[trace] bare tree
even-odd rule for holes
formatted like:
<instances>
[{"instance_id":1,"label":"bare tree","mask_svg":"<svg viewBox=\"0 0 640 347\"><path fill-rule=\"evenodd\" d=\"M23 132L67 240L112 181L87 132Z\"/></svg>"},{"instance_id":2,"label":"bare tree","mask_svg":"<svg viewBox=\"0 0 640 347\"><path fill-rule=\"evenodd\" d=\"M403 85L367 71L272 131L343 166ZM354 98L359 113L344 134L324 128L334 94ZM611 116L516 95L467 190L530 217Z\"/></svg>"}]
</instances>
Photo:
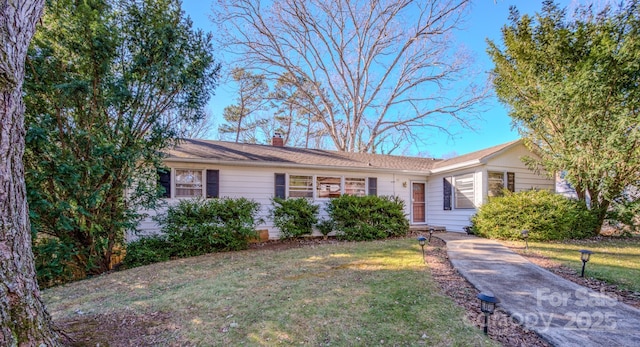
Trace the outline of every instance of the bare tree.
<instances>
[{"instance_id":1,"label":"bare tree","mask_svg":"<svg viewBox=\"0 0 640 347\"><path fill-rule=\"evenodd\" d=\"M28 47L35 31L36 23L41 16L45 0L1 0L0 5L0 346L53 346L58 345L58 337L52 327L52 323L41 299L36 277L35 267L31 245L31 235L26 198L23 159L25 144L24 113L25 109L22 95L25 61Z\"/></svg>"},{"instance_id":2,"label":"bare tree","mask_svg":"<svg viewBox=\"0 0 640 347\"><path fill-rule=\"evenodd\" d=\"M215 127L214 114L209 110L204 112L204 117L195 123L193 124L187 124L183 122L177 126L180 132L182 137L195 139L198 138L210 138L213 132L216 128Z\"/></svg>"},{"instance_id":3,"label":"bare tree","mask_svg":"<svg viewBox=\"0 0 640 347\"><path fill-rule=\"evenodd\" d=\"M338 150L347 151L366 151L383 150L385 134L396 133L390 139L419 128L432 127L446 131L443 121L453 119L465 127L470 127L469 120L475 116L476 107L487 97L487 84L479 88L469 81L464 88L453 88L452 82L474 80L468 57L453 48L452 35L465 13L469 0L391 1L347 0L286 0L271 2L256 0L219 0L220 5L214 11L214 21L218 24L220 44L232 53L237 63L262 73L274 80L287 74L299 77L299 81L310 81L313 89L298 88L311 94L305 98L312 101L310 111L321 121Z\"/></svg>"}]
</instances>

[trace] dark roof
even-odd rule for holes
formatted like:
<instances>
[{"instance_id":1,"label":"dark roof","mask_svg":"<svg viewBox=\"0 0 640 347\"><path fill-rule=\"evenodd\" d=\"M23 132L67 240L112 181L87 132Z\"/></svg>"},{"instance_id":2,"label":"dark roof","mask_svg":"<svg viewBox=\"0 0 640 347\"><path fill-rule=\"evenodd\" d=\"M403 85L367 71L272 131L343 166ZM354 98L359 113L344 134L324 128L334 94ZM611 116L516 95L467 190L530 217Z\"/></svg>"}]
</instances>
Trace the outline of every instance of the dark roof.
<instances>
[{"instance_id":1,"label":"dark roof","mask_svg":"<svg viewBox=\"0 0 640 347\"><path fill-rule=\"evenodd\" d=\"M439 169L454 165L477 160L481 161L506 149L519 142L520 140L510 142L445 160L415 157L362 153L355 153L291 147L278 147L269 145L247 144L231 142L193 139L186 139L174 148L166 151L167 159L184 159L241 164L251 164L258 163L282 166L320 166L324 167L381 169L415 171L428 173L433 169Z\"/></svg>"},{"instance_id":2,"label":"dark roof","mask_svg":"<svg viewBox=\"0 0 640 347\"><path fill-rule=\"evenodd\" d=\"M389 169L417 171L428 171L438 160L427 158L361 153L354 153L315 149L310 149L290 147L279 147L268 145L246 144L231 142L204 140L189 139L183 141L176 147L167 151L168 159L200 159L206 161L243 163L270 163L284 165L288 164L299 165L352 168Z\"/></svg>"}]
</instances>

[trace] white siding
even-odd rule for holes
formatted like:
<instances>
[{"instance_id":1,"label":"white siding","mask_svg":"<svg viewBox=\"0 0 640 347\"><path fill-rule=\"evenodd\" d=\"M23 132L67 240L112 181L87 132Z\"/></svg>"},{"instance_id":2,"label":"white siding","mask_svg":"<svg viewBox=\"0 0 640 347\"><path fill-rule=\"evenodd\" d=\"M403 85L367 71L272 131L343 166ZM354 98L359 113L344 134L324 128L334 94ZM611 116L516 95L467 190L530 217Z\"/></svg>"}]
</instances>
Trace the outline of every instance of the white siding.
<instances>
[{"instance_id":1,"label":"white siding","mask_svg":"<svg viewBox=\"0 0 640 347\"><path fill-rule=\"evenodd\" d=\"M532 154L523 145L519 145L488 160L485 164L481 164L473 168L454 171L431 176L428 178L427 219L429 225L446 227L447 231L463 231L463 227L470 225L470 219L475 213L477 209L456 209L454 205L452 210L443 210L443 178L474 172L475 175L475 201L477 208L487 201L488 171L505 172L515 172L515 192L532 189L546 189L554 191L556 181L543 175L538 175L528 169L521 158Z\"/></svg>"},{"instance_id":2,"label":"white siding","mask_svg":"<svg viewBox=\"0 0 640 347\"><path fill-rule=\"evenodd\" d=\"M555 191L555 179L547 177L544 173L537 174L527 168L525 164L522 162L521 158L532 155L524 145L519 145L504 153L491 159L487 163L484 171L507 172L511 172L515 173L515 192L534 189L543 189ZM486 202L487 190L487 179L485 178L483 182L484 187L483 202Z\"/></svg>"},{"instance_id":3,"label":"white siding","mask_svg":"<svg viewBox=\"0 0 640 347\"><path fill-rule=\"evenodd\" d=\"M483 175L481 166L476 168L468 169L449 173L430 176L428 179L427 190L427 221L430 226L434 226L445 227L447 231L463 231L463 227L470 225L470 217L477 211L474 209L457 209L455 206L455 199L452 195L452 210L444 210L443 193L443 178L448 177L471 173L474 173L474 193L476 206L479 206L482 200L482 179Z\"/></svg>"},{"instance_id":4,"label":"white siding","mask_svg":"<svg viewBox=\"0 0 640 347\"><path fill-rule=\"evenodd\" d=\"M293 169L272 167L215 166L193 163L177 163L167 162L166 165L172 168L191 169L208 169L219 170L219 196L235 198L244 197L260 203L261 208L259 217L264 219L265 223L256 226L257 229L269 229L269 239L277 239L279 235L278 230L274 228L269 216L269 211L272 207L270 199L274 196L275 173L284 173L290 175L312 175L351 177L377 177L377 196L388 195L398 196L405 201L405 212L408 219L410 215L410 181L425 181L425 176L368 172L348 172L336 170L323 170ZM159 232L159 226L150 217L164 212L167 208L161 208L156 211L144 211L150 215L139 224L137 235L129 234L128 240L135 240L138 236L155 234ZM326 216L324 206L329 199L315 199L314 203L320 205L320 217ZM178 203L179 199L163 199L169 205ZM172 182L174 178L172 174Z\"/></svg>"},{"instance_id":5,"label":"white siding","mask_svg":"<svg viewBox=\"0 0 640 347\"><path fill-rule=\"evenodd\" d=\"M220 197L245 197L261 204L260 218L264 218L265 223L256 227L260 229L268 229L270 238L275 239L279 238L278 230L274 228L268 216L274 191L274 173L283 173L290 175L312 175L351 177L377 177L377 195L394 195L405 201L405 215L411 220L412 203L411 198L411 182L426 182L426 224L433 226L443 226L449 231L463 231L463 227L470 224L470 219L475 213L477 209L456 209L453 198L452 210L443 210L443 178L470 173L474 174L474 202L477 208L487 200L487 171L515 172L515 190L520 191L534 188L554 190L555 180L535 174L526 167L520 158L531 154L523 145L519 144L482 164L467 168L437 174L433 176L396 173L386 173L359 171L349 171L318 169L293 169L274 166L270 167L216 166L193 163L188 164L171 162L165 163L172 168L197 169L210 169L219 170ZM140 223L138 230L140 235L147 235L159 232L158 226L150 217ZM320 218L326 216L324 205L328 199L318 199L313 202L321 206ZM179 199L166 199L167 204L175 204ZM149 211L149 214L163 213L164 209L157 211ZM131 234L129 239L136 238Z\"/></svg>"}]
</instances>

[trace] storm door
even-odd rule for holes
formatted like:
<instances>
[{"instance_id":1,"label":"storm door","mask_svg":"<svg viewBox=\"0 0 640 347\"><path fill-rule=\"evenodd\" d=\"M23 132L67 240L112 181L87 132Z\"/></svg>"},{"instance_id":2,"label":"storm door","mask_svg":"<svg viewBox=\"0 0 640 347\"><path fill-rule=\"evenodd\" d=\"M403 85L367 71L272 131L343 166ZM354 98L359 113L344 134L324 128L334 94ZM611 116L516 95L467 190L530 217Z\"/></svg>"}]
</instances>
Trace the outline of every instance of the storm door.
<instances>
[{"instance_id":1,"label":"storm door","mask_svg":"<svg viewBox=\"0 0 640 347\"><path fill-rule=\"evenodd\" d=\"M426 198L425 189L425 183L420 183L412 182L412 223L425 223L426 221L425 196Z\"/></svg>"}]
</instances>

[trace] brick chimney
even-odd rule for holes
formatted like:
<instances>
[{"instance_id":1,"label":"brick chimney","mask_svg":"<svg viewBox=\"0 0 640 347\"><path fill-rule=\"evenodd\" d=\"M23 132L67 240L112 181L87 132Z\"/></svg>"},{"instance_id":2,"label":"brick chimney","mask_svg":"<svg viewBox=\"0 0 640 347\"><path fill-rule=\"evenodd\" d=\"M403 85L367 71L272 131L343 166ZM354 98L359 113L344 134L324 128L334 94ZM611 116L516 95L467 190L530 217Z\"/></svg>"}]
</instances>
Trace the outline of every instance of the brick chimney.
<instances>
[{"instance_id":1,"label":"brick chimney","mask_svg":"<svg viewBox=\"0 0 640 347\"><path fill-rule=\"evenodd\" d=\"M279 133L275 133L272 139L272 146L277 147L283 147L284 145L284 141L281 134Z\"/></svg>"}]
</instances>

